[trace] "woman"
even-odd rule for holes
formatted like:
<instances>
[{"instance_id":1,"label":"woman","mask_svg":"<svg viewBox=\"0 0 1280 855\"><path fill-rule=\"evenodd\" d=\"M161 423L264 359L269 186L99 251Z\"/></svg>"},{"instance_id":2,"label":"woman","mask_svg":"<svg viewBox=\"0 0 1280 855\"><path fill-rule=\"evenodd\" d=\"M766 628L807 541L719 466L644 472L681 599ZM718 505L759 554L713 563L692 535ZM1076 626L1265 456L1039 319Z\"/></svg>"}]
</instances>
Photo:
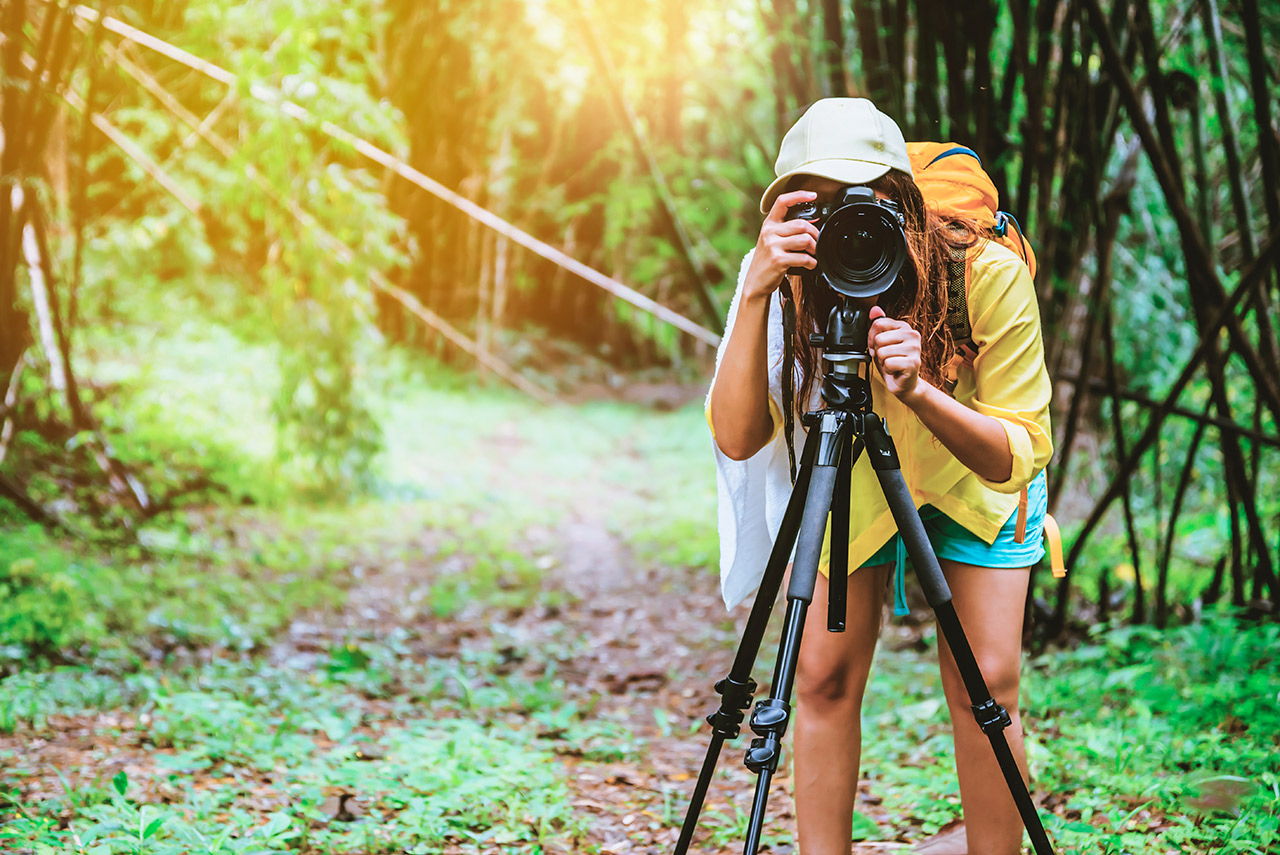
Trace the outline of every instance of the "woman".
<instances>
[{"instance_id":1,"label":"woman","mask_svg":"<svg viewBox=\"0 0 1280 855\"><path fill-rule=\"evenodd\" d=\"M1031 566L1042 557L1041 528L1046 500L1042 471L1052 453L1048 408L1050 393L1035 295L1026 266L1014 254L986 238L976 222L943 221L923 203L898 125L864 99L825 99L813 105L786 135L761 211L767 215L755 248L744 261L707 406L717 456L722 554L722 591L730 608L755 589L789 494L789 465L782 434L782 299L779 289L789 268L813 268L818 229L810 221L784 219L789 208L802 202L828 202L842 186L867 185L902 208L911 259L901 280L871 311L872 400L897 445L901 466L953 594L953 602L993 697L1009 711L1014 723L1005 733L1025 776L1025 752L1017 705L1023 611ZM891 515L865 454L853 472L849 553L850 574L846 633L827 633L824 621L807 621L797 669L794 786L802 855L848 854L859 773L861 703L881 621L884 590L901 547ZM944 638L938 638L943 687L951 716L969 852L996 855L1020 852L1023 826L988 742L974 721L968 696ZM796 412L817 409L820 362L806 341L823 324L835 296L790 280L797 306ZM947 260L956 245L967 252L969 316L979 351L971 365L954 361L955 347L946 319ZM828 544L824 547L812 610L826 611ZM1014 537L1018 495L1030 485L1026 538ZM949 365L955 373L953 387L943 381Z\"/></svg>"}]
</instances>

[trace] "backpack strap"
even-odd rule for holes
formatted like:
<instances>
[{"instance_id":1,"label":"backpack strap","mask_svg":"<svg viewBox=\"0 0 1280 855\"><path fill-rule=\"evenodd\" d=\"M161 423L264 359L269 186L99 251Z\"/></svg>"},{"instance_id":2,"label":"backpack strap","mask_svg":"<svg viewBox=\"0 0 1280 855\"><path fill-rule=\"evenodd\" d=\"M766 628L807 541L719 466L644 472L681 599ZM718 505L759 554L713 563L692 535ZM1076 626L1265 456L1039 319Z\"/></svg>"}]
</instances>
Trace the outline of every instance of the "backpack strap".
<instances>
[{"instance_id":1,"label":"backpack strap","mask_svg":"<svg viewBox=\"0 0 1280 855\"><path fill-rule=\"evenodd\" d=\"M784 432L785 443L787 448L791 484L794 488L797 475L793 441L794 437L794 366L795 362L794 349L794 340L796 324L796 307L788 279L785 276L780 289L783 309L783 348L784 352L782 381Z\"/></svg>"},{"instance_id":2,"label":"backpack strap","mask_svg":"<svg viewBox=\"0 0 1280 855\"><path fill-rule=\"evenodd\" d=\"M1049 555L1053 578L1064 578L1067 572L1065 566L1061 534L1057 523L1051 515L1046 514L1043 521L1043 536L1047 541ZM1017 544L1025 543L1028 512L1028 489L1024 487L1019 498L1014 539Z\"/></svg>"},{"instance_id":3,"label":"backpack strap","mask_svg":"<svg viewBox=\"0 0 1280 855\"><path fill-rule=\"evenodd\" d=\"M1019 253L1024 263L1031 269L1035 261L1018 220L1011 214L1002 210L996 212L996 224L994 231L997 237L1006 238L1011 223L1016 234L1017 233ZM1006 242L1007 247L1010 242Z\"/></svg>"},{"instance_id":4,"label":"backpack strap","mask_svg":"<svg viewBox=\"0 0 1280 855\"><path fill-rule=\"evenodd\" d=\"M1067 573L1063 556L1063 548L1061 535L1058 525L1052 516L1046 514L1044 521L1044 535L1048 542L1053 578L1064 578Z\"/></svg>"},{"instance_id":5,"label":"backpack strap","mask_svg":"<svg viewBox=\"0 0 1280 855\"><path fill-rule=\"evenodd\" d=\"M1015 543L1022 544L1025 542L1028 511L1028 488L1024 487L1020 492L1018 506L1014 540Z\"/></svg>"},{"instance_id":6,"label":"backpack strap","mask_svg":"<svg viewBox=\"0 0 1280 855\"><path fill-rule=\"evenodd\" d=\"M947 263L948 287L946 322L957 350L944 370L944 382L948 392L953 394L958 378L958 368L962 363L972 367L978 353L978 348L973 340L967 305L967 250L961 247L951 247L950 252L951 256Z\"/></svg>"}]
</instances>

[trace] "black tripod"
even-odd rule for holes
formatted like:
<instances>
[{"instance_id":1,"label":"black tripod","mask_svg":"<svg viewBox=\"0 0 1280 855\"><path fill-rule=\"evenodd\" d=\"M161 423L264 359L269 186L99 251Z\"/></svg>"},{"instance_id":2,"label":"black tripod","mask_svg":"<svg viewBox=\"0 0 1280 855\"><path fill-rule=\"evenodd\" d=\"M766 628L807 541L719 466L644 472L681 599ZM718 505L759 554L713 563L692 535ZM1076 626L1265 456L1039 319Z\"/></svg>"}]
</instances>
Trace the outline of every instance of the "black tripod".
<instances>
[{"instance_id":1,"label":"black tripod","mask_svg":"<svg viewBox=\"0 0 1280 855\"><path fill-rule=\"evenodd\" d=\"M721 697L720 707L706 719L712 726L712 736L674 854L686 854L724 741L736 738L757 685L748 674L758 652L794 544L796 553L787 595L788 604L770 697L757 702L749 721L756 736L746 754L745 765L758 775L744 853L755 855L759 845L770 783L780 758L781 741L791 717L790 700L807 609L812 600L827 520L832 517L828 630L844 631L847 589L847 553L851 473L857 457L866 449L927 599L952 652L970 698L975 719L988 738L1038 855L1052 855L1052 849L1003 731L1012 720L990 694L952 604L949 588L900 470L895 447L880 418L871 410L870 359L866 349L870 321L864 309L838 305L829 316L825 336L811 336L811 344L824 348L825 375L820 392L827 408L802 417L809 430L794 487L730 673L714 686Z\"/></svg>"}]
</instances>

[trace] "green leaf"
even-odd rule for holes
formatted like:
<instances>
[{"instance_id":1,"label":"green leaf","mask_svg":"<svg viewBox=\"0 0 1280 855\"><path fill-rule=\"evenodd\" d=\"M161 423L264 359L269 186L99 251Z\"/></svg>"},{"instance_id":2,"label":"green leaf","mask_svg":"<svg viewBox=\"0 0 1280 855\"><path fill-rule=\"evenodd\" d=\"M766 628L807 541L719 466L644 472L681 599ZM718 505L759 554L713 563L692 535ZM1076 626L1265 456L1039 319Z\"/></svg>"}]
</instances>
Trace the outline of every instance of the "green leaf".
<instances>
[{"instance_id":1,"label":"green leaf","mask_svg":"<svg viewBox=\"0 0 1280 855\"><path fill-rule=\"evenodd\" d=\"M126 773L121 769L112 779L113 787L120 796L124 797L126 792L128 781Z\"/></svg>"},{"instance_id":2,"label":"green leaf","mask_svg":"<svg viewBox=\"0 0 1280 855\"><path fill-rule=\"evenodd\" d=\"M142 834L142 839L144 840L148 839L154 835L164 823L165 819L164 817L157 817L146 826Z\"/></svg>"},{"instance_id":3,"label":"green leaf","mask_svg":"<svg viewBox=\"0 0 1280 855\"><path fill-rule=\"evenodd\" d=\"M854 812L853 819L852 839L855 841L879 839L881 835L879 827L876 822L864 814Z\"/></svg>"},{"instance_id":4,"label":"green leaf","mask_svg":"<svg viewBox=\"0 0 1280 855\"><path fill-rule=\"evenodd\" d=\"M272 815L267 823L258 830L258 834L267 840L289 829L292 823L292 819L287 813L279 812Z\"/></svg>"}]
</instances>

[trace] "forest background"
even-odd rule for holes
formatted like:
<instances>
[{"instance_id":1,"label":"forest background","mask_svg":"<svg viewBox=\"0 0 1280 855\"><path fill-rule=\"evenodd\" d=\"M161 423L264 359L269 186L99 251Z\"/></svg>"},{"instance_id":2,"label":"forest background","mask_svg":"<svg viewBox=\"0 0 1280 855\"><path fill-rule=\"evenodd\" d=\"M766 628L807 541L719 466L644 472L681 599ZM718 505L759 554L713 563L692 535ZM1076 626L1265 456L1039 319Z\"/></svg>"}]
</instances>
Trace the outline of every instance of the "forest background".
<instances>
[{"instance_id":1,"label":"forest background","mask_svg":"<svg viewBox=\"0 0 1280 855\"><path fill-rule=\"evenodd\" d=\"M1266 0L1018 0L1014 2L606 0L139 2L74 7L49 0L4 0L0 105L0 629L0 836L32 851L617 851L662 849L680 822L705 691L737 628L715 604L714 482L700 404L741 256L753 243L778 139L808 102L827 95L866 95L899 120L908 139L949 140L975 148L1040 259L1036 282L1055 397L1051 502L1068 546L1066 579L1037 571L1028 608L1029 673L1023 708L1042 725L1032 756L1044 820L1063 847L1077 851L1265 851L1278 837L1280 708L1275 670L1280 534L1280 356L1274 303L1280 295L1280 7ZM934 770L949 763L926 656L935 642L919 601L875 678L884 695L912 700L864 714L892 732L869 776L859 835L871 852L952 828L959 802ZM712 808L706 845L732 848L750 785L727 773L730 796ZM694 623L675 650L662 644L672 612ZM770 846L790 846L786 812Z\"/></svg>"}]
</instances>

